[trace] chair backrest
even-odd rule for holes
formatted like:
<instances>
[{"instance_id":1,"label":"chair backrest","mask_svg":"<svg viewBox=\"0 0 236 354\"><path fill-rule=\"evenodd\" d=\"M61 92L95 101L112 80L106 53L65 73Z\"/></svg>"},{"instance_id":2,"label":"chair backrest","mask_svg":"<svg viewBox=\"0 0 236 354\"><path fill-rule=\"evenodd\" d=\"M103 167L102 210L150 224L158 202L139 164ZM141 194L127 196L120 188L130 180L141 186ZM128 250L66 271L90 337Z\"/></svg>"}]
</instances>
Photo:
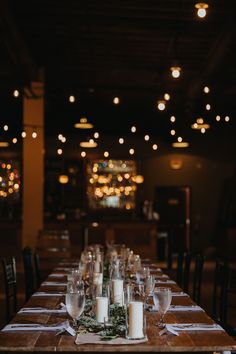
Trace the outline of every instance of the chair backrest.
<instances>
[{"instance_id":1,"label":"chair backrest","mask_svg":"<svg viewBox=\"0 0 236 354\"><path fill-rule=\"evenodd\" d=\"M180 287L186 292L188 292L189 288L189 279L191 262L192 258L190 253L186 252L182 253L182 252L178 254L177 263L177 282Z\"/></svg>"},{"instance_id":2,"label":"chair backrest","mask_svg":"<svg viewBox=\"0 0 236 354\"><path fill-rule=\"evenodd\" d=\"M215 267L214 282L213 290L212 305L212 316L216 322L220 323L223 326L225 326L227 322L227 298L228 278L229 270L227 261L223 260L217 260L216 263Z\"/></svg>"},{"instance_id":3,"label":"chair backrest","mask_svg":"<svg viewBox=\"0 0 236 354\"><path fill-rule=\"evenodd\" d=\"M38 253L36 251L34 254L34 264L36 280L36 287L39 288L42 282L42 278L40 266L40 257Z\"/></svg>"},{"instance_id":4,"label":"chair backrest","mask_svg":"<svg viewBox=\"0 0 236 354\"><path fill-rule=\"evenodd\" d=\"M4 281L5 292L6 310L6 322L9 322L16 312L17 310L17 294L16 273L16 264L15 259L16 258L12 257L9 259L4 258L3 257L2 262Z\"/></svg>"},{"instance_id":5,"label":"chair backrest","mask_svg":"<svg viewBox=\"0 0 236 354\"><path fill-rule=\"evenodd\" d=\"M25 298L27 302L33 293L34 293L35 289L35 280L33 264L33 256L32 249L29 247L25 247L22 252L24 269L25 287Z\"/></svg>"},{"instance_id":6,"label":"chair backrest","mask_svg":"<svg viewBox=\"0 0 236 354\"><path fill-rule=\"evenodd\" d=\"M203 269L205 258L202 254L197 254L195 258L195 265L193 279L193 292L192 296L193 300L199 304L200 304L201 297L201 293L202 279Z\"/></svg>"}]
</instances>

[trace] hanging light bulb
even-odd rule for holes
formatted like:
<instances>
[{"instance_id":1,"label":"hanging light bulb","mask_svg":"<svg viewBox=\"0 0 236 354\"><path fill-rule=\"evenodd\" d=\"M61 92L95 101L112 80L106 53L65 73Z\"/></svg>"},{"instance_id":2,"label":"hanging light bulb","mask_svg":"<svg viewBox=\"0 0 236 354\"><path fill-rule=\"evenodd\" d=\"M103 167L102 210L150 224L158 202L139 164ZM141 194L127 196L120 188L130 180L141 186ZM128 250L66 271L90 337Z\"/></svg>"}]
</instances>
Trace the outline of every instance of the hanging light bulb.
<instances>
[{"instance_id":1,"label":"hanging light bulb","mask_svg":"<svg viewBox=\"0 0 236 354\"><path fill-rule=\"evenodd\" d=\"M119 105L120 101L119 97L114 97L113 99L113 103L117 105L118 103Z\"/></svg>"},{"instance_id":2,"label":"hanging light bulb","mask_svg":"<svg viewBox=\"0 0 236 354\"><path fill-rule=\"evenodd\" d=\"M196 10L197 8L197 15L199 18L203 18L205 17L207 13L207 8L208 10L209 6L206 2L197 2L195 5Z\"/></svg>"},{"instance_id":3,"label":"hanging light bulb","mask_svg":"<svg viewBox=\"0 0 236 354\"><path fill-rule=\"evenodd\" d=\"M35 139L37 138L37 133L38 132L34 131L32 133L32 138Z\"/></svg>"},{"instance_id":4,"label":"hanging light bulb","mask_svg":"<svg viewBox=\"0 0 236 354\"><path fill-rule=\"evenodd\" d=\"M158 110L163 111L165 110L166 106L166 101L164 100L158 100L157 105Z\"/></svg>"},{"instance_id":5,"label":"hanging light bulb","mask_svg":"<svg viewBox=\"0 0 236 354\"><path fill-rule=\"evenodd\" d=\"M173 78L179 78L181 71L181 67L177 66L173 66L169 69L171 70L171 74Z\"/></svg>"},{"instance_id":6,"label":"hanging light bulb","mask_svg":"<svg viewBox=\"0 0 236 354\"><path fill-rule=\"evenodd\" d=\"M75 96L74 95L70 95L69 97L69 101L70 103L74 103L75 101Z\"/></svg>"},{"instance_id":7,"label":"hanging light bulb","mask_svg":"<svg viewBox=\"0 0 236 354\"><path fill-rule=\"evenodd\" d=\"M170 94L169 93L165 93L164 95L164 99L167 101L171 100L170 99Z\"/></svg>"},{"instance_id":8,"label":"hanging light bulb","mask_svg":"<svg viewBox=\"0 0 236 354\"><path fill-rule=\"evenodd\" d=\"M20 94L18 90L16 88L13 92L13 96L16 98L19 97L19 93Z\"/></svg>"}]
</instances>

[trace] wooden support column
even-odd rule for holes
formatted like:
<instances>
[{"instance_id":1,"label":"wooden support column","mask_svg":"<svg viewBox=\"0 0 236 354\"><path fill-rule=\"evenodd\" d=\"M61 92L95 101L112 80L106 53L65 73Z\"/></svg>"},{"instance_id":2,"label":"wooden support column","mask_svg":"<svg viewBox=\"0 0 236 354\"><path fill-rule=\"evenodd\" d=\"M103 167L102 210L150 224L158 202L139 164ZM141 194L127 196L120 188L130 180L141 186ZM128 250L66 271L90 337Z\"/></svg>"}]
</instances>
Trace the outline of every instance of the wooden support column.
<instances>
[{"instance_id":1,"label":"wooden support column","mask_svg":"<svg viewBox=\"0 0 236 354\"><path fill-rule=\"evenodd\" d=\"M43 228L43 212L44 207L43 203L44 189L44 84L41 82L32 82L30 90L25 88L23 115L24 129L26 133L26 136L23 140L23 210L22 233L22 247L29 246L35 248L38 231ZM32 135L33 131L37 132L37 138L33 138Z\"/></svg>"}]
</instances>

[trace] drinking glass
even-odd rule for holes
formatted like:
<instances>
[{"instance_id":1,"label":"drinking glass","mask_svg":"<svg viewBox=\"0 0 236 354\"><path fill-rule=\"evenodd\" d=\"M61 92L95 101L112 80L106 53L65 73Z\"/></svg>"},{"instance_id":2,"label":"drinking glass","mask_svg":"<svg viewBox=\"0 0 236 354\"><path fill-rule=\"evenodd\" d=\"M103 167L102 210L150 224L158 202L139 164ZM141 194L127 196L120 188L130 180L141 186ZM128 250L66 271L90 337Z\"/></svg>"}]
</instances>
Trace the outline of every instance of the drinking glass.
<instances>
[{"instance_id":1,"label":"drinking glass","mask_svg":"<svg viewBox=\"0 0 236 354\"><path fill-rule=\"evenodd\" d=\"M81 315L84 309L85 303L85 295L83 290L80 290L76 292L67 292L66 295L65 299L66 301L66 307L68 314L72 317L73 321L73 326L75 329L77 325L77 321Z\"/></svg>"},{"instance_id":2,"label":"drinking glass","mask_svg":"<svg viewBox=\"0 0 236 354\"><path fill-rule=\"evenodd\" d=\"M172 297L171 289L170 288L166 288L160 287L161 288L156 288L153 293L153 296L154 304L158 311L160 315L160 318L157 324L158 327L161 328L165 327L164 316L170 306Z\"/></svg>"}]
</instances>

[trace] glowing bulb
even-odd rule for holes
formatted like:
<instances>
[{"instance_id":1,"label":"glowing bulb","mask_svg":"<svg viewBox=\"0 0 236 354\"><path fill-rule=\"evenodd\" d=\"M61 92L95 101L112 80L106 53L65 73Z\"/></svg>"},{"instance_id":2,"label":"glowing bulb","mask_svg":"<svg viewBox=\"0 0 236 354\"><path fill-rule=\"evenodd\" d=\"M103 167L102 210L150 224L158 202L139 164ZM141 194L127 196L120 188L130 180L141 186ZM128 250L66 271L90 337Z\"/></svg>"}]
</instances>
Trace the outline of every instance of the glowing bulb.
<instances>
[{"instance_id":1,"label":"glowing bulb","mask_svg":"<svg viewBox=\"0 0 236 354\"><path fill-rule=\"evenodd\" d=\"M178 137L177 140L178 142L182 142L182 137Z\"/></svg>"},{"instance_id":2,"label":"glowing bulb","mask_svg":"<svg viewBox=\"0 0 236 354\"><path fill-rule=\"evenodd\" d=\"M124 139L123 138L119 138L119 144L124 144Z\"/></svg>"},{"instance_id":3,"label":"glowing bulb","mask_svg":"<svg viewBox=\"0 0 236 354\"><path fill-rule=\"evenodd\" d=\"M81 157L85 157L86 156L86 152L84 151L81 152Z\"/></svg>"},{"instance_id":4,"label":"glowing bulb","mask_svg":"<svg viewBox=\"0 0 236 354\"><path fill-rule=\"evenodd\" d=\"M176 66L170 68L172 77L175 78L179 78L181 70L181 68Z\"/></svg>"},{"instance_id":5,"label":"glowing bulb","mask_svg":"<svg viewBox=\"0 0 236 354\"><path fill-rule=\"evenodd\" d=\"M203 118L197 118L196 122L198 123L196 124L203 124L204 122Z\"/></svg>"},{"instance_id":6,"label":"glowing bulb","mask_svg":"<svg viewBox=\"0 0 236 354\"><path fill-rule=\"evenodd\" d=\"M167 93L164 94L164 99L167 101L171 100L170 99L170 95Z\"/></svg>"},{"instance_id":7,"label":"glowing bulb","mask_svg":"<svg viewBox=\"0 0 236 354\"><path fill-rule=\"evenodd\" d=\"M170 132L170 133L173 137L176 133L176 131L172 129Z\"/></svg>"},{"instance_id":8,"label":"glowing bulb","mask_svg":"<svg viewBox=\"0 0 236 354\"><path fill-rule=\"evenodd\" d=\"M120 103L120 99L118 97L114 97L113 100L114 105L115 104L119 104Z\"/></svg>"},{"instance_id":9,"label":"glowing bulb","mask_svg":"<svg viewBox=\"0 0 236 354\"><path fill-rule=\"evenodd\" d=\"M218 121L219 122L221 118L218 114L216 117L216 121Z\"/></svg>"},{"instance_id":10,"label":"glowing bulb","mask_svg":"<svg viewBox=\"0 0 236 354\"><path fill-rule=\"evenodd\" d=\"M69 101L70 103L74 103L75 101L75 96L71 95L69 97Z\"/></svg>"},{"instance_id":11,"label":"glowing bulb","mask_svg":"<svg viewBox=\"0 0 236 354\"><path fill-rule=\"evenodd\" d=\"M195 8L197 9L197 16L200 18L204 18L206 16L207 12L206 10L208 9L209 5L207 3L203 2L200 2L195 4Z\"/></svg>"},{"instance_id":12,"label":"glowing bulb","mask_svg":"<svg viewBox=\"0 0 236 354\"><path fill-rule=\"evenodd\" d=\"M210 110L211 109L211 105L210 104L206 104L206 110Z\"/></svg>"},{"instance_id":13,"label":"glowing bulb","mask_svg":"<svg viewBox=\"0 0 236 354\"><path fill-rule=\"evenodd\" d=\"M163 100L159 100L157 104L157 106L158 110L162 111L165 110L166 106L166 102Z\"/></svg>"},{"instance_id":14,"label":"glowing bulb","mask_svg":"<svg viewBox=\"0 0 236 354\"><path fill-rule=\"evenodd\" d=\"M3 129L5 130L3 131L8 131L9 128L8 125L4 125Z\"/></svg>"},{"instance_id":15,"label":"glowing bulb","mask_svg":"<svg viewBox=\"0 0 236 354\"><path fill-rule=\"evenodd\" d=\"M170 119L170 120L172 123L176 121L176 120L175 116L171 116Z\"/></svg>"},{"instance_id":16,"label":"glowing bulb","mask_svg":"<svg viewBox=\"0 0 236 354\"><path fill-rule=\"evenodd\" d=\"M66 138L64 136L61 138L61 142L64 143L66 142Z\"/></svg>"},{"instance_id":17,"label":"glowing bulb","mask_svg":"<svg viewBox=\"0 0 236 354\"><path fill-rule=\"evenodd\" d=\"M152 147L153 150L157 150L158 147L157 144L153 144Z\"/></svg>"},{"instance_id":18,"label":"glowing bulb","mask_svg":"<svg viewBox=\"0 0 236 354\"><path fill-rule=\"evenodd\" d=\"M94 137L95 139L99 138L99 133L97 132L94 133Z\"/></svg>"},{"instance_id":19,"label":"glowing bulb","mask_svg":"<svg viewBox=\"0 0 236 354\"><path fill-rule=\"evenodd\" d=\"M207 93L206 94L210 92L210 90L208 86L205 86L203 90L205 92L203 93Z\"/></svg>"},{"instance_id":20,"label":"glowing bulb","mask_svg":"<svg viewBox=\"0 0 236 354\"><path fill-rule=\"evenodd\" d=\"M145 141L149 141L150 137L149 135L145 135L144 138Z\"/></svg>"},{"instance_id":21,"label":"glowing bulb","mask_svg":"<svg viewBox=\"0 0 236 354\"><path fill-rule=\"evenodd\" d=\"M13 144L16 144L17 142L17 138L13 138L12 140Z\"/></svg>"},{"instance_id":22,"label":"glowing bulb","mask_svg":"<svg viewBox=\"0 0 236 354\"><path fill-rule=\"evenodd\" d=\"M109 152L107 151L104 152L104 157L109 157Z\"/></svg>"},{"instance_id":23,"label":"glowing bulb","mask_svg":"<svg viewBox=\"0 0 236 354\"><path fill-rule=\"evenodd\" d=\"M25 138L26 136L26 132L24 131L23 130L21 134L22 138Z\"/></svg>"},{"instance_id":24,"label":"glowing bulb","mask_svg":"<svg viewBox=\"0 0 236 354\"><path fill-rule=\"evenodd\" d=\"M63 151L62 149L57 149L57 153L58 155L62 155Z\"/></svg>"},{"instance_id":25,"label":"glowing bulb","mask_svg":"<svg viewBox=\"0 0 236 354\"><path fill-rule=\"evenodd\" d=\"M13 92L13 96L16 98L19 97L19 91L18 90L14 90Z\"/></svg>"},{"instance_id":26,"label":"glowing bulb","mask_svg":"<svg viewBox=\"0 0 236 354\"><path fill-rule=\"evenodd\" d=\"M129 151L129 154L132 155L136 152L135 151L132 147Z\"/></svg>"},{"instance_id":27,"label":"glowing bulb","mask_svg":"<svg viewBox=\"0 0 236 354\"><path fill-rule=\"evenodd\" d=\"M229 116L226 116L225 119L226 122L229 122L230 119Z\"/></svg>"},{"instance_id":28,"label":"glowing bulb","mask_svg":"<svg viewBox=\"0 0 236 354\"><path fill-rule=\"evenodd\" d=\"M37 132L34 131L32 134L32 138L34 139L37 138Z\"/></svg>"},{"instance_id":29,"label":"glowing bulb","mask_svg":"<svg viewBox=\"0 0 236 354\"><path fill-rule=\"evenodd\" d=\"M201 128L200 132L201 130L201 133L205 134L204 133L206 132L205 128Z\"/></svg>"},{"instance_id":30,"label":"glowing bulb","mask_svg":"<svg viewBox=\"0 0 236 354\"><path fill-rule=\"evenodd\" d=\"M58 140L61 140L63 137L63 135L61 134L58 135Z\"/></svg>"},{"instance_id":31,"label":"glowing bulb","mask_svg":"<svg viewBox=\"0 0 236 354\"><path fill-rule=\"evenodd\" d=\"M136 132L136 127L134 126L131 127L131 132L134 133Z\"/></svg>"}]
</instances>

